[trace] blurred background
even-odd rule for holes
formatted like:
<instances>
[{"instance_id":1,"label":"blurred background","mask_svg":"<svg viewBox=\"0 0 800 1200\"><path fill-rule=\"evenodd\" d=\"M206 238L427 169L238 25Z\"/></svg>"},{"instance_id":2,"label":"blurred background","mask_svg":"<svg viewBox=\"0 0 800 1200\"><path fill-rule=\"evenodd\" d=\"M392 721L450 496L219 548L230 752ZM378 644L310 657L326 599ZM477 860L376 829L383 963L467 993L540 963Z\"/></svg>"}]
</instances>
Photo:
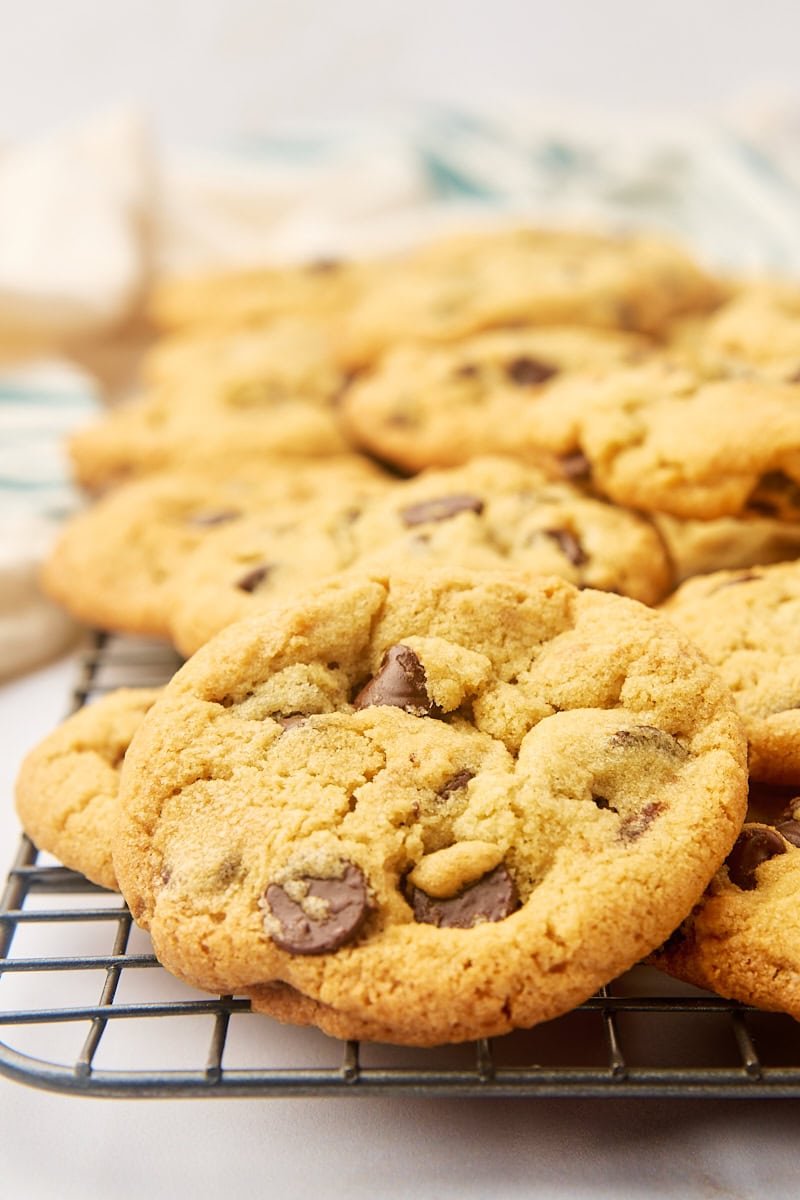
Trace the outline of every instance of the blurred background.
<instances>
[{"instance_id":1,"label":"blurred background","mask_svg":"<svg viewBox=\"0 0 800 1200\"><path fill-rule=\"evenodd\" d=\"M205 144L263 132L274 123L305 119L375 116L421 102L481 104L515 103L603 106L633 117L662 112L717 113L745 101L796 93L800 7L792 0L766 0L760 4L728 0L462 0L131 0L2 0L0 7L0 136L11 139L35 135L119 101L142 105L166 139Z\"/></svg>"}]
</instances>

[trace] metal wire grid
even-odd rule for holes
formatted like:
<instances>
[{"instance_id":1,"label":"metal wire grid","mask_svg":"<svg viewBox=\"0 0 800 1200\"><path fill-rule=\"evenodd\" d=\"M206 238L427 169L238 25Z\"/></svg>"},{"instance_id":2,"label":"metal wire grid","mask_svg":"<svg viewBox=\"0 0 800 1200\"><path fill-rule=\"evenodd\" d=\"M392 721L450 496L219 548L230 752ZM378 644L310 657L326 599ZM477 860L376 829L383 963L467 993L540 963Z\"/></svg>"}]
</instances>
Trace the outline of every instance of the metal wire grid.
<instances>
[{"instance_id":1,"label":"metal wire grid","mask_svg":"<svg viewBox=\"0 0 800 1200\"><path fill-rule=\"evenodd\" d=\"M0 1045L0 1073L36 1087L85 1095L126 1097L295 1096L400 1094L464 1096L595 1096L800 1097L800 1027L788 1017L758 1012L679 984L646 967L637 967L568 1015L533 1029L464 1045L426 1050L335 1041L316 1030L289 1028L251 1011L246 998L204 996L181 985L162 969L120 897L49 861L24 836L0 903L0 1025L8 1029ZM151 687L165 681L178 664L172 653L156 645L96 635L74 695L74 708L122 684Z\"/></svg>"}]
</instances>

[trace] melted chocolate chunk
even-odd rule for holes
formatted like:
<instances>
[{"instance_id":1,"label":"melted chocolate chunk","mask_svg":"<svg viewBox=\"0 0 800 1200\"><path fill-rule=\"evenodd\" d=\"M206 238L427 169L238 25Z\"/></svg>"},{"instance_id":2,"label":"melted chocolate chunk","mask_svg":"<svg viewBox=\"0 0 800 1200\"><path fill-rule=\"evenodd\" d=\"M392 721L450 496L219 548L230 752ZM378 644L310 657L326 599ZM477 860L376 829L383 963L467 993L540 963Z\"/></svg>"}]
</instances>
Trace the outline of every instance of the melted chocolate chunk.
<instances>
[{"instance_id":1,"label":"melted chocolate chunk","mask_svg":"<svg viewBox=\"0 0 800 1200\"><path fill-rule=\"evenodd\" d=\"M501 864L453 897L443 898L432 898L417 888L412 888L410 898L416 921L444 928L471 928L481 922L497 922L508 916L519 907L519 900L513 880L504 865Z\"/></svg>"},{"instance_id":2,"label":"melted chocolate chunk","mask_svg":"<svg viewBox=\"0 0 800 1200\"><path fill-rule=\"evenodd\" d=\"M645 725L641 725L626 729L620 730L611 735L609 740L612 747L629 748L656 748L674 756L684 759L688 756L688 750L674 737L665 731L658 728Z\"/></svg>"},{"instance_id":3,"label":"melted chocolate chunk","mask_svg":"<svg viewBox=\"0 0 800 1200\"><path fill-rule=\"evenodd\" d=\"M609 810L617 814L618 809L610 803L608 799L602 796L593 793L591 798L594 804L601 810Z\"/></svg>"},{"instance_id":4,"label":"melted chocolate chunk","mask_svg":"<svg viewBox=\"0 0 800 1200\"><path fill-rule=\"evenodd\" d=\"M520 356L509 362L506 366L506 374L510 381L519 386L529 386L544 383L558 373L558 368L552 364L529 356Z\"/></svg>"},{"instance_id":5,"label":"melted chocolate chunk","mask_svg":"<svg viewBox=\"0 0 800 1200\"><path fill-rule=\"evenodd\" d=\"M656 818L665 810L666 806L663 802L652 801L645 804L639 812L624 819L620 827L618 837L623 841L629 843L639 839L647 830Z\"/></svg>"},{"instance_id":6,"label":"melted chocolate chunk","mask_svg":"<svg viewBox=\"0 0 800 1200\"><path fill-rule=\"evenodd\" d=\"M794 846L800 847L800 822L792 818L783 821L776 825L776 830L783 838Z\"/></svg>"},{"instance_id":7,"label":"melted chocolate chunk","mask_svg":"<svg viewBox=\"0 0 800 1200\"><path fill-rule=\"evenodd\" d=\"M555 541L567 559L575 566L581 566L590 560L585 552L579 540L570 530L561 528L543 530L547 537Z\"/></svg>"},{"instance_id":8,"label":"melted chocolate chunk","mask_svg":"<svg viewBox=\"0 0 800 1200\"><path fill-rule=\"evenodd\" d=\"M187 523L196 527L209 527L228 522L237 518L240 516L239 511L231 509L225 510L220 509L196 513L187 518Z\"/></svg>"},{"instance_id":9,"label":"melted chocolate chunk","mask_svg":"<svg viewBox=\"0 0 800 1200\"><path fill-rule=\"evenodd\" d=\"M728 872L731 882L742 890L753 890L757 886L756 869L764 862L779 854L785 853L786 847L782 836L773 830L757 826L750 826L743 829L727 859Z\"/></svg>"},{"instance_id":10,"label":"melted chocolate chunk","mask_svg":"<svg viewBox=\"0 0 800 1200\"><path fill-rule=\"evenodd\" d=\"M448 799L450 795L465 788L471 780L475 777L475 773L467 769L458 772L445 782L438 792L438 796L443 799Z\"/></svg>"},{"instance_id":11,"label":"melted chocolate chunk","mask_svg":"<svg viewBox=\"0 0 800 1200\"><path fill-rule=\"evenodd\" d=\"M247 593L253 593L263 581L267 579L273 568L271 564L263 564L254 568L239 579L236 583L237 588Z\"/></svg>"},{"instance_id":12,"label":"melted chocolate chunk","mask_svg":"<svg viewBox=\"0 0 800 1200\"><path fill-rule=\"evenodd\" d=\"M800 384L800 367L788 376L785 382L789 384Z\"/></svg>"},{"instance_id":13,"label":"melted chocolate chunk","mask_svg":"<svg viewBox=\"0 0 800 1200\"><path fill-rule=\"evenodd\" d=\"M399 644L389 648L384 655L379 671L359 692L354 701L354 708L361 709L372 706L394 706L418 716L439 716L440 711L428 695L424 667L418 658L409 647Z\"/></svg>"},{"instance_id":14,"label":"melted chocolate chunk","mask_svg":"<svg viewBox=\"0 0 800 1200\"><path fill-rule=\"evenodd\" d=\"M591 462L581 450L572 454L561 457L560 462L561 473L564 478L573 481L584 481L589 479L591 475Z\"/></svg>"},{"instance_id":15,"label":"melted chocolate chunk","mask_svg":"<svg viewBox=\"0 0 800 1200\"><path fill-rule=\"evenodd\" d=\"M483 511L484 501L478 497L467 494L457 494L438 498L414 504L400 510L399 515L407 527L412 527L422 523L443 521L451 518L462 512L469 511L479 514Z\"/></svg>"},{"instance_id":16,"label":"melted chocolate chunk","mask_svg":"<svg viewBox=\"0 0 800 1200\"><path fill-rule=\"evenodd\" d=\"M794 512L800 509L800 486L797 481L781 470L769 472L762 476L748 500L747 506L750 510L770 516L779 515L787 510Z\"/></svg>"},{"instance_id":17,"label":"melted chocolate chunk","mask_svg":"<svg viewBox=\"0 0 800 1200\"><path fill-rule=\"evenodd\" d=\"M355 936L366 918L370 907L365 878L361 870L349 862L341 878L316 878L312 876L301 876L299 880L307 885L307 897L326 902L326 916L310 916L300 903L290 897L282 885L270 884L265 891L265 901L271 915L281 928L279 934L267 926L267 931L277 945L291 954L304 955L317 955L335 950Z\"/></svg>"}]
</instances>

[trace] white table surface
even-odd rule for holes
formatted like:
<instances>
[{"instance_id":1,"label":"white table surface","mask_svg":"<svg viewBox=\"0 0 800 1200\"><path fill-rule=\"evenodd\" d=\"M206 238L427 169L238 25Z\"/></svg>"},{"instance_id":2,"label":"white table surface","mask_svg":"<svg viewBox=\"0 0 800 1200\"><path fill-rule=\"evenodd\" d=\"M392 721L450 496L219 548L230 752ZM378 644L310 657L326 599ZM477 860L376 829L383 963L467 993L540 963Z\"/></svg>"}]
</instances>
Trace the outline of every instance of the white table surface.
<instances>
[{"instance_id":1,"label":"white table surface","mask_svg":"<svg viewBox=\"0 0 800 1200\"><path fill-rule=\"evenodd\" d=\"M0 1194L10 1200L94 1200L158 1200L226 1198L266 1191L274 1197L443 1197L503 1199L507 1197L606 1197L779 1198L797 1196L796 1126L800 1108L797 1101L597 1100L463 1100L338 1097L319 1099L140 1100L92 1099L48 1093L0 1078ZM13 781L21 756L63 716L76 667L69 658L0 688L0 727L2 734L0 841L4 871L14 854L19 832L11 801Z\"/></svg>"}]
</instances>

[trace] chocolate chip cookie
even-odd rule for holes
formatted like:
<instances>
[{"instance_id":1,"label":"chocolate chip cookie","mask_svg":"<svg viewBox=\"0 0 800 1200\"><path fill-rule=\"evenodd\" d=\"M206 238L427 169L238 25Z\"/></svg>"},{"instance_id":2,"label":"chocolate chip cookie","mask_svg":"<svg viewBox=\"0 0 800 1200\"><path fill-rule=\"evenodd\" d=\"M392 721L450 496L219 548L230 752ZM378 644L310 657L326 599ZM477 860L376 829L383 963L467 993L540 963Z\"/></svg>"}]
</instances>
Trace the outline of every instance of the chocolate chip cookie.
<instances>
[{"instance_id":1,"label":"chocolate chip cookie","mask_svg":"<svg viewBox=\"0 0 800 1200\"><path fill-rule=\"evenodd\" d=\"M97 884L114 890L117 886L111 855L112 831L117 817L120 770L126 751L143 718L160 693L160 689L121 689L74 713L25 757L16 782L16 807L23 828L40 850L47 851Z\"/></svg>"},{"instance_id":2,"label":"chocolate chip cookie","mask_svg":"<svg viewBox=\"0 0 800 1200\"><path fill-rule=\"evenodd\" d=\"M387 476L378 468L359 456L341 456L315 462L304 460L292 461L261 456L235 456L203 471L197 468L163 472L120 486L68 521L43 568L41 580L46 592L82 621L101 628L168 638L171 580L185 558L216 530L233 526L254 510L264 511L270 527L283 524L298 508L322 506L331 496L357 503L367 494L387 486Z\"/></svg>"},{"instance_id":3,"label":"chocolate chip cookie","mask_svg":"<svg viewBox=\"0 0 800 1200\"><path fill-rule=\"evenodd\" d=\"M750 750L750 773L754 780L784 784L800 783L800 564L794 562L749 568L744 571L723 571L686 581L662 607L664 614L696 642L708 659L716 666L732 691L747 732Z\"/></svg>"},{"instance_id":4,"label":"chocolate chip cookie","mask_svg":"<svg viewBox=\"0 0 800 1200\"><path fill-rule=\"evenodd\" d=\"M338 454L350 449L339 424L338 400L351 376L335 361L331 339L318 323L287 319L265 330L235 334L223 339L193 339L182 350L149 368L156 380L136 398L104 415L102 419L72 435L68 448L77 480L90 490L106 489L125 479L173 466L212 462L224 454L288 454L320 457Z\"/></svg>"},{"instance_id":5,"label":"chocolate chip cookie","mask_svg":"<svg viewBox=\"0 0 800 1200\"><path fill-rule=\"evenodd\" d=\"M498 1034L563 1013L660 943L693 906L736 839L746 802L745 741L729 693L696 649L656 613L627 598L574 587L562 580L523 573L450 571L338 578L307 592L297 602L231 626L200 650L171 680L135 736L124 765L115 851L117 878L136 920L150 930L159 960L192 985L227 993L283 985L272 1002L298 1000L298 1020L331 1021L334 1033L425 1045Z\"/></svg>"},{"instance_id":6,"label":"chocolate chip cookie","mask_svg":"<svg viewBox=\"0 0 800 1200\"><path fill-rule=\"evenodd\" d=\"M800 1021L800 931L796 917L800 885L800 798L781 799L766 807L762 800L760 813L750 815L733 848L695 909L650 961L679 978L730 998L770 1010L785 1011Z\"/></svg>"},{"instance_id":7,"label":"chocolate chip cookie","mask_svg":"<svg viewBox=\"0 0 800 1200\"><path fill-rule=\"evenodd\" d=\"M445 346L403 345L389 350L371 371L356 379L343 395L341 415L349 437L357 444L405 470L416 471L431 466L457 465L489 450L536 459L542 452L520 436L531 408L548 382L570 371L626 365L647 356L653 348L646 338L622 331L556 326L499 330L477 334Z\"/></svg>"},{"instance_id":8,"label":"chocolate chip cookie","mask_svg":"<svg viewBox=\"0 0 800 1200\"><path fill-rule=\"evenodd\" d=\"M634 237L625 238L542 229L509 228L439 244L426 253L418 253L375 276L342 320L344 353L354 365L369 363L396 341L450 342L486 329L511 325L580 325L658 333L677 313L712 308L719 298L717 286L676 246L652 238Z\"/></svg>"},{"instance_id":9,"label":"chocolate chip cookie","mask_svg":"<svg viewBox=\"0 0 800 1200\"><path fill-rule=\"evenodd\" d=\"M594 488L619 504L683 518L707 520L725 516L754 514L798 522L800 518L800 407L797 388L756 378L708 380L702 373L664 358L653 358L636 368L556 379L542 391L520 431L520 445L538 447L560 456L570 468L577 458Z\"/></svg>"},{"instance_id":10,"label":"chocolate chip cookie","mask_svg":"<svg viewBox=\"0 0 800 1200\"><path fill-rule=\"evenodd\" d=\"M647 519L587 497L569 483L550 481L535 468L507 458L484 457L457 469L430 472L354 501L323 507L277 526L271 513L257 514L211 533L175 574L169 608L172 639L184 654L192 653L221 628L332 572L363 567L386 569L406 565L422 571L449 564L478 569L518 568L558 575L576 584L618 592L652 604L663 597L671 585L671 569L663 542Z\"/></svg>"}]
</instances>

